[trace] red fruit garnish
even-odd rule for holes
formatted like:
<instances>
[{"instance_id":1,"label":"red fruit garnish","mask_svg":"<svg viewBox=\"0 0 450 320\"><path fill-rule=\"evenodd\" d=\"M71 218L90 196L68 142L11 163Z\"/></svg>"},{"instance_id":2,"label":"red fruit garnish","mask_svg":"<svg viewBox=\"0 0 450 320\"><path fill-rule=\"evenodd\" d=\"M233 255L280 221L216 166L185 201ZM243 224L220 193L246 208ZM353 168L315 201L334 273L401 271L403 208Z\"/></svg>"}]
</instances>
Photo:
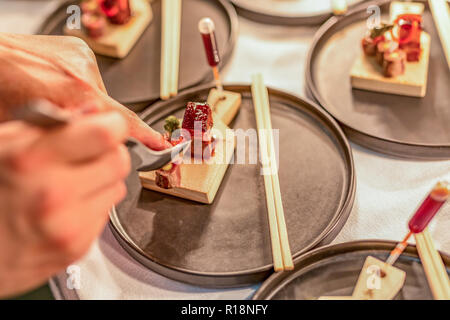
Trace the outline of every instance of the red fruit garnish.
<instances>
[{"instance_id":1,"label":"red fruit garnish","mask_svg":"<svg viewBox=\"0 0 450 320\"><path fill-rule=\"evenodd\" d=\"M381 36L377 36L377 37L373 39L373 41L375 45L382 41L385 41L385 36L383 35Z\"/></svg>"},{"instance_id":2,"label":"red fruit garnish","mask_svg":"<svg viewBox=\"0 0 450 320\"><path fill-rule=\"evenodd\" d=\"M125 24L130 20L131 16L131 11L130 7L129 0L98 0L101 9L108 18L111 23L116 24Z\"/></svg>"},{"instance_id":3,"label":"red fruit garnish","mask_svg":"<svg viewBox=\"0 0 450 320\"><path fill-rule=\"evenodd\" d=\"M398 35L394 33L394 29L390 30L393 40L397 41L400 44L405 44L413 42L417 42L420 46L420 35L422 28L422 16L415 14L403 14L398 16L394 22L399 28Z\"/></svg>"},{"instance_id":4,"label":"red fruit garnish","mask_svg":"<svg viewBox=\"0 0 450 320\"><path fill-rule=\"evenodd\" d=\"M183 123L182 124L182 128L188 130L193 138L194 132L194 128L196 120L197 121L201 122L201 126L202 134L208 133L211 128L213 124L212 112L210 106L206 103L202 103L188 102L184 115Z\"/></svg>"},{"instance_id":5,"label":"red fruit garnish","mask_svg":"<svg viewBox=\"0 0 450 320\"><path fill-rule=\"evenodd\" d=\"M176 139L174 138L169 141L172 145L173 146L175 146L182 142L183 142L184 138L181 136Z\"/></svg>"}]
</instances>

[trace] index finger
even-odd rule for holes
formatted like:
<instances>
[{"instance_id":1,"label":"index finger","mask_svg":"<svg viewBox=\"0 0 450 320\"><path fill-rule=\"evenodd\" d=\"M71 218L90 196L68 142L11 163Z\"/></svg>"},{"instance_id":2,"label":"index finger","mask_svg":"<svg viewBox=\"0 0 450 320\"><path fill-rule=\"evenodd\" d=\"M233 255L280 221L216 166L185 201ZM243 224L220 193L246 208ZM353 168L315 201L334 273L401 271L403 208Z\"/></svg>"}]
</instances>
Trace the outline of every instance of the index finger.
<instances>
[{"instance_id":1,"label":"index finger","mask_svg":"<svg viewBox=\"0 0 450 320\"><path fill-rule=\"evenodd\" d=\"M103 95L105 108L108 110L114 110L120 112L124 117L128 125L129 129L129 134L139 140L151 149L156 150L163 150L172 147L168 141L164 139L163 135L153 129L141 119L132 111L119 103L107 95Z\"/></svg>"}]
</instances>

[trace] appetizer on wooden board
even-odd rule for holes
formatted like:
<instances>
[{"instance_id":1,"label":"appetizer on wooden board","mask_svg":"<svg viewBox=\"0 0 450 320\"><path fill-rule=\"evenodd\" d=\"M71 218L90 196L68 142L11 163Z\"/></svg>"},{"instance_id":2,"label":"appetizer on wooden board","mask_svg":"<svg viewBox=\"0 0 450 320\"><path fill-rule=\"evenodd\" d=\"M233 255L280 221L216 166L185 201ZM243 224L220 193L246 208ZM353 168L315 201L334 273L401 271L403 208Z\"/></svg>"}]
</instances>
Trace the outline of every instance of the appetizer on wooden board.
<instances>
[{"instance_id":1,"label":"appetizer on wooden board","mask_svg":"<svg viewBox=\"0 0 450 320\"><path fill-rule=\"evenodd\" d=\"M395 11L392 24L382 24L368 31L367 35L361 40L362 53L355 61L350 72L352 87L360 89L409 96L424 97L426 93L431 38L422 28L422 16L417 13L409 13L408 10L421 13L423 9L423 4L406 3L408 4L394 3L391 6L391 16Z\"/></svg>"},{"instance_id":2,"label":"appetizer on wooden board","mask_svg":"<svg viewBox=\"0 0 450 320\"><path fill-rule=\"evenodd\" d=\"M100 5L96 0L86 0L81 2L82 15L81 20L82 29L73 28L64 25L64 33L67 35L78 37L84 40L95 53L116 58L124 58L131 50L152 20L153 16L150 4L147 0L106 0L100 1Z\"/></svg>"},{"instance_id":3,"label":"appetizer on wooden board","mask_svg":"<svg viewBox=\"0 0 450 320\"><path fill-rule=\"evenodd\" d=\"M140 177L143 187L149 189L175 196L203 203L212 203L234 153L235 145L235 138L227 126L235 116L241 104L241 96L237 93L223 91L225 99L221 93L220 98L216 102L216 89L212 89L208 100L211 101L212 107L207 103L200 103L188 102L182 123L177 125L175 117L166 119L166 139L173 144L180 142L183 137L171 137L170 131L179 128L186 130L193 141L190 154L185 155L183 159L190 159L184 163L179 159L158 171L146 172L141 172ZM194 125L196 121L202 123L202 134L200 138L194 131ZM201 146L201 150L196 149L196 145ZM202 152L199 159L198 151Z\"/></svg>"}]
</instances>

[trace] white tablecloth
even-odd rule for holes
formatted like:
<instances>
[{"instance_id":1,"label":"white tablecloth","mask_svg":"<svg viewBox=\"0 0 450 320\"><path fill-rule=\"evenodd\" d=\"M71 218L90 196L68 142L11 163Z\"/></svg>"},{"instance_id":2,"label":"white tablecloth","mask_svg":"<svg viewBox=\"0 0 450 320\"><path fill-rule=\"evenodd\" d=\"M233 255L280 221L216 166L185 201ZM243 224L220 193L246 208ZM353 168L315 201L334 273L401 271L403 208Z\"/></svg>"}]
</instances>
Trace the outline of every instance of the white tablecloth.
<instances>
[{"instance_id":1,"label":"white tablecloth","mask_svg":"<svg viewBox=\"0 0 450 320\"><path fill-rule=\"evenodd\" d=\"M444 179L450 180L450 161L411 161L389 157L352 144L357 180L356 200L348 221L333 243L337 243L360 239L381 239L400 240L406 232L406 222L421 200L437 180ZM93 245L86 257L75 264L80 267L80 289L69 290L66 285L67 276L65 272L55 277L51 283L53 292L57 298L104 299L249 299L259 286L227 290L211 290L183 284L163 277L145 268L130 257L119 245L107 227L102 235ZM307 52L316 28L310 27L276 27L256 23L240 18L240 29L234 56L223 74L224 82L250 82L251 73L262 72L267 85L299 95L304 96L304 73ZM0 1L0 31L9 32L33 33L39 24L52 9L57 1L15 1ZM450 205L446 204L431 224L430 229L438 249L450 253Z\"/></svg>"}]
</instances>

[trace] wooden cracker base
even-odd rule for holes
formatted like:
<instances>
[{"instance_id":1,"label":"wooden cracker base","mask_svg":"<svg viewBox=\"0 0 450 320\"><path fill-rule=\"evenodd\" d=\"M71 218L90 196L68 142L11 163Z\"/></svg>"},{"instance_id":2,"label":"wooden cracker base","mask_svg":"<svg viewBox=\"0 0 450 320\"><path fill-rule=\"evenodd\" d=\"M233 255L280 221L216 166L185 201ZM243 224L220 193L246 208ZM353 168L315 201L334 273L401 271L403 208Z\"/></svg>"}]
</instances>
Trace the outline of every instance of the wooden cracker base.
<instances>
[{"instance_id":1,"label":"wooden cracker base","mask_svg":"<svg viewBox=\"0 0 450 320\"><path fill-rule=\"evenodd\" d=\"M423 3L415 2L396 1L392 1L390 5L390 22L393 23L394 21L399 15L404 14L417 14L422 15L423 12L425 7Z\"/></svg>"},{"instance_id":2,"label":"wooden cracker base","mask_svg":"<svg viewBox=\"0 0 450 320\"><path fill-rule=\"evenodd\" d=\"M382 261L368 255L362 269L352 295L352 298L358 300L389 300L394 298L403 286L406 276L405 272ZM377 268L380 272L378 279L379 282L377 288L368 288L368 284L376 284L368 277L373 277L376 270L370 270L370 268Z\"/></svg>"},{"instance_id":3,"label":"wooden cracker base","mask_svg":"<svg viewBox=\"0 0 450 320\"><path fill-rule=\"evenodd\" d=\"M226 132L227 126L219 120L215 120L214 128L220 132L223 138L217 142L215 149L215 154L211 160L215 163L202 163L196 164L192 158L190 163L183 163L181 166L181 183L180 187L168 189L161 188L155 184L155 171L143 172L139 174L143 187L148 189L183 198L207 204L212 203L226 171L229 163L234 154L235 144L234 134L227 137Z\"/></svg>"},{"instance_id":4,"label":"wooden cracker base","mask_svg":"<svg viewBox=\"0 0 450 320\"><path fill-rule=\"evenodd\" d=\"M221 95L216 88L211 89L208 97L207 102L211 107L214 113L214 119L220 119L224 124L229 125L236 115L240 107L241 103L241 94L229 91L222 91Z\"/></svg>"},{"instance_id":5,"label":"wooden cracker base","mask_svg":"<svg viewBox=\"0 0 450 320\"><path fill-rule=\"evenodd\" d=\"M83 39L95 53L116 58L124 58L131 50L151 21L153 17L151 8L147 0L129 0L133 15L130 21L124 25L116 25L108 23L104 35L95 39L88 36L83 29L70 29L65 26L64 29L64 34L77 37Z\"/></svg>"},{"instance_id":6,"label":"wooden cracker base","mask_svg":"<svg viewBox=\"0 0 450 320\"><path fill-rule=\"evenodd\" d=\"M362 52L355 62L350 72L351 78L351 84L353 88L386 93L418 97L424 97L426 93L430 47L430 36L425 32L421 32L421 42L422 52L419 62L406 62L405 74L391 78L384 77L382 73L382 69L376 62L374 57L368 57Z\"/></svg>"}]
</instances>

